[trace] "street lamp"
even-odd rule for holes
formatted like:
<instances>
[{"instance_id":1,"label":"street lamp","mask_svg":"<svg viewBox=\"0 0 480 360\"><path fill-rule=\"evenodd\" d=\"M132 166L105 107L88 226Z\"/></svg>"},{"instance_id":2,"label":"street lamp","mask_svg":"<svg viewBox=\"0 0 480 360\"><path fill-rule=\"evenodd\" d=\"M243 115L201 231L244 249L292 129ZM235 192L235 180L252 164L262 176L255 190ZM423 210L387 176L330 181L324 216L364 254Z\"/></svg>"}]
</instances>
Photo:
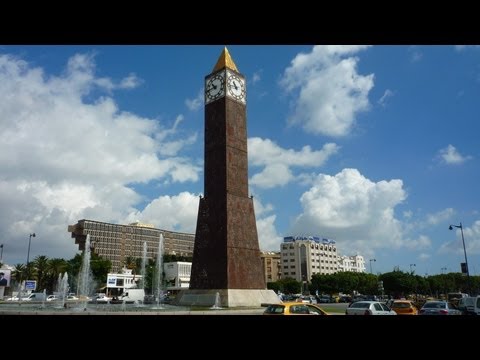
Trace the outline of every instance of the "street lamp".
<instances>
[{"instance_id":1,"label":"street lamp","mask_svg":"<svg viewBox=\"0 0 480 360\"><path fill-rule=\"evenodd\" d=\"M369 260L370 262L370 273L373 274L372 267L372 261L375 262L376 262L376 259L371 259Z\"/></svg>"},{"instance_id":2,"label":"street lamp","mask_svg":"<svg viewBox=\"0 0 480 360\"><path fill-rule=\"evenodd\" d=\"M461 222L460 221L460 225L451 225L449 226L449 230L453 230L454 226L456 228L460 228L461 232L463 246L464 252L466 273L467 275L467 282L468 286L469 294L471 293L470 279L469 272L467 257L465 244L463 231L463 227ZM464 271L463 270L462 268L462 274Z\"/></svg>"},{"instance_id":3,"label":"street lamp","mask_svg":"<svg viewBox=\"0 0 480 360\"><path fill-rule=\"evenodd\" d=\"M410 271L413 275L412 266L415 267L416 267L416 264L410 264Z\"/></svg>"},{"instance_id":4,"label":"street lamp","mask_svg":"<svg viewBox=\"0 0 480 360\"><path fill-rule=\"evenodd\" d=\"M27 274L27 281L28 279L30 274L29 273L29 257L31 241L31 238L36 236L35 233L33 233L29 235L29 242L27 254L27 262L26 266Z\"/></svg>"}]
</instances>

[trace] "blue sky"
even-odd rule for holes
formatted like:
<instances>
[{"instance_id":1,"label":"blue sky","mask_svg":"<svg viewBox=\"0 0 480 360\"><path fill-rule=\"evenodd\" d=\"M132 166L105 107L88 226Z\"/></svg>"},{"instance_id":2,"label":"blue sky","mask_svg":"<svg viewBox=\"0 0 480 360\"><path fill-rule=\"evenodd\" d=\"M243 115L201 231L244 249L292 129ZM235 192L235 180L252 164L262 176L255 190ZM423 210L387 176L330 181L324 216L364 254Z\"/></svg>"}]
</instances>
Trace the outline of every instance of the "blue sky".
<instances>
[{"instance_id":1,"label":"blue sky","mask_svg":"<svg viewBox=\"0 0 480 360\"><path fill-rule=\"evenodd\" d=\"M254 196L260 245L263 250L278 250L283 236L313 234L335 239L341 255L364 255L368 266L371 258L374 272L391 271L395 266L424 275L459 270L464 257L460 231L448 231L448 225L462 222L471 274L480 275L479 150L480 47L468 46L232 46L227 46L240 72L246 76L250 191ZM84 218L123 224L138 220L176 231L195 232L199 196L203 191L203 78L211 72L224 46L92 46L0 46L0 243L4 244L3 262L25 264L29 234L35 232L29 257L42 256L72 258L78 250L66 227Z\"/></svg>"}]
</instances>

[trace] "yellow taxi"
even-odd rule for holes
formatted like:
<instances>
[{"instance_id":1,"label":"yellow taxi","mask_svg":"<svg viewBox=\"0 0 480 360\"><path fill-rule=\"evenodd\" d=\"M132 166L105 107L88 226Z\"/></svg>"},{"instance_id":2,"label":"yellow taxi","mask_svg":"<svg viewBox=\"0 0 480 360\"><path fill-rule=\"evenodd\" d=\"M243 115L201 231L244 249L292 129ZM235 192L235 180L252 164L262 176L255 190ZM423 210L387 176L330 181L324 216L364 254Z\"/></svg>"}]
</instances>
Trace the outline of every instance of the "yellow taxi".
<instances>
[{"instance_id":1,"label":"yellow taxi","mask_svg":"<svg viewBox=\"0 0 480 360\"><path fill-rule=\"evenodd\" d=\"M399 315L418 315L418 309L414 306L412 302L407 300L396 300L391 304L391 309L394 311Z\"/></svg>"},{"instance_id":2,"label":"yellow taxi","mask_svg":"<svg viewBox=\"0 0 480 360\"><path fill-rule=\"evenodd\" d=\"M286 302L279 304L269 304L263 314L266 315L328 315L325 311L318 306L314 304L310 304L298 302Z\"/></svg>"}]
</instances>

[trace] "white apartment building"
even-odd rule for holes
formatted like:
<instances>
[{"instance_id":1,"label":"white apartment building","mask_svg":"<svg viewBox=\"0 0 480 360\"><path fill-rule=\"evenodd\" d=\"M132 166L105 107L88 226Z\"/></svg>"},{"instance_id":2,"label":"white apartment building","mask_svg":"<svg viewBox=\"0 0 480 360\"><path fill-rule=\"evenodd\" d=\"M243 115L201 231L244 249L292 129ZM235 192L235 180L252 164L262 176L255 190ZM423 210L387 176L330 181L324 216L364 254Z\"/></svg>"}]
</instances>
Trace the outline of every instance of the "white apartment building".
<instances>
[{"instance_id":1,"label":"white apartment building","mask_svg":"<svg viewBox=\"0 0 480 360\"><path fill-rule=\"evenodd\" d=\"M352 256L339 256L338 259L338 271L341 272L347 272L347 271L360 273L360 272L364 273L366 270L365 262L363 256L359 255L356 255Z\"/></svg>"},{"instance_id":2,"label":"white apartment building","mask_svg":"<svg viewBox=\"0 0 480 360\"><path fill-rule=\"evenodd\" d=\"M293 278L298 281L310 281L313 274L332 274L338 272L338 261L336 245L334 240L329 239L317 236L289 236L284 238L284 242L281 245L281 268L282 278Z\"/></svg>"}]
</instances>

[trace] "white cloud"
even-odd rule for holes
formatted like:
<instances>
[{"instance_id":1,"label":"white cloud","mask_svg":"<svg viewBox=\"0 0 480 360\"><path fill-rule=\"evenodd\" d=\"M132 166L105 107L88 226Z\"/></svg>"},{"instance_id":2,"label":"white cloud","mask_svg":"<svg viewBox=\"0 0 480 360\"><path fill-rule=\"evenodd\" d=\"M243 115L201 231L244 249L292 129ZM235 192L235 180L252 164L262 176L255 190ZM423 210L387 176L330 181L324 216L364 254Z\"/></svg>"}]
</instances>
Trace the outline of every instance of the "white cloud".
<instances>
[{"instance_id":1,"label":"white cloud","mask_svg":"<svg viewBox=\"0 0 480 360\"><path fill-rule=\"evenodd\" d=\"M468 49L476 49L480 48L480 45L455 45L454 47L456 51L460 51L458 52L464 51Z\"/></svg>"},{"instance_id":2,"label":"white cloud","mask_svg":"<svg viewBox=\"0 0 480 360\"><path fill-rule=\"evenodd\" d=\"M198 93L196 97L192 99L187 99L185 100L185 104L190 111L196 111L200 109L203 105L204 101L204 90L205 89L201 88Z\"/></svg>"},{"instance_id":3,"label":"white cloud","mask_svg":"<svg viewBox=\"0 0 480 360\"><path fill-rule=\"evenodd\" d=\"M138 87L142 82L142 80L137 77L134 73L131 73L130 75L121 80L120 85L119 83L119 88L124 89L132 89Z\"/></svg>"},{"instance_id":4,"label":"white cloud","mask_svg":"<svg viewBox=\"0 0 480 360\"><path fill-rule=\"evenodd\" d=\"M463 225L464 238L467 255L474 254L480 254L480 220L476 220L471 227L466 227ZM444 243L440 246L439 251L441 253L450 253L454 252L458 254L464 254L463 245L461 234L461 230L457 228L454 228L456 236L456 238L450 241ZM471 267L469 271L472 271Z\"/></svg>"},{"instance_id":5,"label":"white cloud","mask_svg":"<svg viewBox=\"0 0 480 360\"><path fill-rule=\"evenodd\" d=\"M263 204L260 196L256 195L253 197L254 203L254 207L256 219L257 230L259 242L260 250L265 251L279 251L280 245L283 240L283 237L279 235L276 229L275 225L276 215L270 213L274 211L274 207L271 203Z\"/></svg>"},{"instance_id":6,"label":"white cloud","mask_svg":"<svg viewBox=\"0 0 480 360\"><path fill-rule=\"evenodd\" d=\"M249 160L249 164L255 166L265 166L262 171L253 175L250 181L251 184L262 188L271 188L277 186L283 186L296 178L290 168L297 167L303 168L308 167L320 167L334 154L338 152L339 146L333 143L328 143L323 146L321 150L312 150L310 146L304 146L299 152L292 149L284 149L269 139L253 138L248 138Z\"/></svg>"},{"instance_id":7,"label":"white cloud","mask_svg":"<svg viewBox=\"0 0 480 360\"><path fill-rule=\"evenodd\" d=\"M262 219L257 219L257 229L260 249L263 251L279 251L281 243L283 239L277 232L274 224L276 219L276 215L271 215Z\"/></svg>"},{"instance_id":8,"label":"white cloud","mask_svg":"<svg viewBox=\"0 0 480 360\"><path fill-rule=\"evenodd\" d=\"M36 232L37 236L32 247L32 256L40 254L65 257L72 256L77 249L67 232L67 225L72 224L82 218L92 218L101 221L118 222L128 214L136 211L134 206L141 200L141 196L132 189L129 184L162 180L174 182L198 181L201 168L191 160L178 155L182 149L196 141L196 134L180 134L178 127L183 117L179 115L171 128L165 127L159 120L146 118L119 109L111 94L112 90L120 88L130 89L138 85L140 81L131 73L118 84L106 77L100 78L95 75L94 55L77 54L69 59L65 71L59 75L48 74L41 68L32 66L23 60L7 55L0 55L0 145L0 166L2 170L0 178L0 237L6 244L9 258L23 259L25 234ZM92 95L93 89L106 91L108 96L100 96L87 102L86 95Z\"/></svg>"},{"instance_id":9,"label":"white cloud","mask_svg":"<svg viewBox=\"0 0 480 360\"><path fill-rule=\"evenodd\" d=\"M394 92L389 89L387 89L382 96L378 101L378 102L381 106L385 107L387 102L388 98L392 97L394 94Z\"/></svg>"},{"instance_id":10,"label":"white cloud","mask_svg":"<svg viewBox=\"0 0 480 360\"><path fill-rule=\"evenodd\" d=\"M438 155L442 161L446 164L450 165L454 165L461 164L468 160L472 158L471 156L465 156L461 155L458 151L453 145L449 144L447 147L440 150L439 151Z\"/></svg>"},{"instance_id":11,"label":"white cloud","mask_svg":"<svg viewBox=\"0 0 480 360\"><path fill-rule=\"evenodd\" d=\"M410 61L413 62L418 62L423 58L423 54L418 46L410 46L408 49L408 51L410 55Z\"/></svg>"},{"instance_id":12,"label":"white cloud","mask_svg":"<svg viewBox=\"0 0 480 360\"><path fill-rule=\"evenodd\" d=\"M426 253L420 253L418 257L419 260L421 261L425 261L431 258L431 255L430 255Z\"/></svg>"},{"instance_id":13,"label":"white cloud","mask_svg":"<svg viewBox=\"0 0 480 360\"><path fill-rule=\"evenodd\" d=\"M303 211L296 219L291 229L292 233L304 233L317 234L337 240L341 248L348 249L356 249L362 254L366 254L377 248L398 248L417 249L428 248L431 242L429 238L421 235L416 239L409 239L405 231L403 223L394 217L395 207L401 204L407 197L402 180L397 179L374 182L366 178L356 169L345 169L334 176L319 174L312 187L301 196L300 200Z\"/></svg>"},{"instance_id":14,"label":"white cloud","mask_svg":"<svg viewBox=\"0 0 480 360\"><path fill-rule=\"evenodd\" d=\"M298 89L298 96L295 101L295 110L288 123L295 125L300 125L308 132L331 136L344 136L349 134L354 126L358 114L369 109L368 93L373 88L375 75L371 74L366 76L360 75L357 71L358 58L353 55L369 47L367 46L315 46L309 54L300 53L293 59L290 66L285 71L280 83L289 94Z\"/></svg>"},{"instance_id":15,"label":"white cloud","mask_svg":"<svg viewBox=\"0 0 480 360\"><path fill-rule=\"evenodd\" d=\"M183 192L175 196L160 196L152 201L141 211L136 210L130 213L125 219L125 223L130 223L136 221L152 224L158 228L190 233L194 233L197 219L199 202L199 196L188 192Z\"/></svg>"},{"instance_id":16,"label":"white cloud","mask_svg":"<svg viewBox=\"0 0 480 360\"><path fill-rule=\"evenodd\" d=\"M426 219L427 223L431 225L435 225L441 222L444 222L451 218L454 213L455 213L453 209L451 208L447 208L443 210L433 214L428 214Z\"/></svg>"},{"instance_id":17,"label":"white cloud","mask_svg":"<svg viewBox=\"0 0 480 360\"><path fill-rule=\"evenodd\" d=\"M425 249L430 248L432 243L431 242L430 238L427 236L421 235L416 239L408 239L404 240L402 246L403 246L411 250Z\"/></svg>"},{"instance_id":18,"label":"white cloud","mask_svg":"<svg viewBox=\"0 0 480 360\"><path fill-rule=\"evenodd\" d=\"M254 73L252 77L252 84L255 84L261 80L260 72L262 71L258 71Z\"/></svg>"}]
</instances>

